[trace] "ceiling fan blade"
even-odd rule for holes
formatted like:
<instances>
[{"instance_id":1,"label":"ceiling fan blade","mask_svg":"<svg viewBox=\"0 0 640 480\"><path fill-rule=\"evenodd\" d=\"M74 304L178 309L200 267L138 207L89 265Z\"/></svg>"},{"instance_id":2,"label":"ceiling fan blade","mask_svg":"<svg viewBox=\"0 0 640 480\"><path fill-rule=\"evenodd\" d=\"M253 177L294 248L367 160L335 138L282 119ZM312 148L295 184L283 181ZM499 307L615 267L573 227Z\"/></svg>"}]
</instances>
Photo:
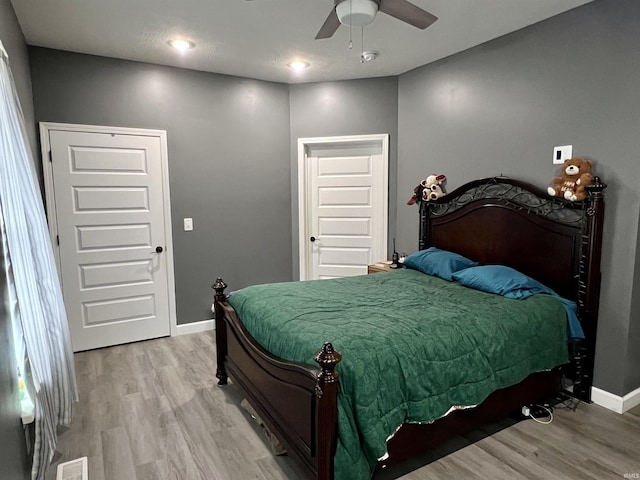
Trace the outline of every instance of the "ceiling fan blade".
<instances>
[{"instance_id":1,"label":"ceiling fan blade","mask_svg":"<svg viewBox=\"0 0 640 480\"><path fill-rule=\"evenodd\" d=\"M406 0L381 0L379 10L402 21L421 29L425 29L437 20L439 18L420 8Z\"/></svg>"},{"instance_id":2,"label":"ceiling fan blade","mask_svg":"<svg viewBox=\"0 0 640 480\"><path fill-rule=\"evenodd\" d=\"M314 39L319 39L330 38L337 30L340 24L336 11L334 7Z\"/></svg>"}]
</instances>

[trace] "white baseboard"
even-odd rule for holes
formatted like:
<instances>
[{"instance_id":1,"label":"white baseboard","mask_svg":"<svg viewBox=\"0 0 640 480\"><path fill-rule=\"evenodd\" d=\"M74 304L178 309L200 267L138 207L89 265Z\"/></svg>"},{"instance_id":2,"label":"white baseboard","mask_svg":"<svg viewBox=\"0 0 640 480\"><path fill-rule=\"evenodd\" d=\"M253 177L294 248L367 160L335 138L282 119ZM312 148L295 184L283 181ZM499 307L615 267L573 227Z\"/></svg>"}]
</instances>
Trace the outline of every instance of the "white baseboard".
<instances>
[{"instance_id":1,"label":"white baseboard","mask_svg":"<svg viewBox=\"0 0 640 480\"><path fill-rule=\"evenodd\" d=\"M621 397L595 387L592 387L591 398L594 403L621 414L640 404L640 388L637 389Z\"/></svg>"},{"instance_id":2,"label":"white baseboard","mask_svg":"<svg viewBox=\"0 0 640 480\"><path fill-rule=\"evenodd\" d=\"M215 320L211 319L207 320L178 325L176 329L177 331L176 335L182 335L186 334L197 333L211 330L215 329Z\"/></svg>"}]
</instances>

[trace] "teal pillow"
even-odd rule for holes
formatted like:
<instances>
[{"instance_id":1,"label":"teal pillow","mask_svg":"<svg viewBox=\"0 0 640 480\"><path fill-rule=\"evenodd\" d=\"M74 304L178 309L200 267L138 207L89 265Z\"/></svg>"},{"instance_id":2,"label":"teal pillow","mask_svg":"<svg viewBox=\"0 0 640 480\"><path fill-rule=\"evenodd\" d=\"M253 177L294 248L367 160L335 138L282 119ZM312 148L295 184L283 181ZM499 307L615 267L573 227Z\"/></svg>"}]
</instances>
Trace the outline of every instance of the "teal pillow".
<instances>
[{"instance_id":1,"label":"teal pillow","mask_svg":"<svg viewBox=\"0 0 640 480\"><path fill-rule=\"evenodd\" d=\"M454 272L478 265L478 263L470 260L463 256L455 253L433 247L431 247L414 253L405 258L404 265L408 267L430 275L437 276L451 282Z\"/></svg>"},{"instance_id":2,"label":"teal pillow","mask_svg":"<svg viewBox=\"0 0 640 480\"><path fill-rule=\"evenodd\" d=\"M477 266L456 272L452 276L453 280L459 281L462 285L479 290L504 296L508 298L518 299L525 298L533 294L540 293L555 294L552 290L539 282L512 268L499 265L485 265L483 266Z\"/></svg>"},{"instance_id":3,"label":"teal pillow","mask_svg":"<svg viewBox=\"0 0 640 480\"><path fill-rule=\"evenodd\" d=\"M579 317L576 303L557 295L552 289L512 268L499 265L485 265L472 267L457 272L452 275L453 280L459 281L462 285L490 293L498 294L511 299L525 299L535 294L547 294L556 298L562 303L567 315L567 334L569 342L580 340L585 338Z\"/></svg>"}]
</instances>

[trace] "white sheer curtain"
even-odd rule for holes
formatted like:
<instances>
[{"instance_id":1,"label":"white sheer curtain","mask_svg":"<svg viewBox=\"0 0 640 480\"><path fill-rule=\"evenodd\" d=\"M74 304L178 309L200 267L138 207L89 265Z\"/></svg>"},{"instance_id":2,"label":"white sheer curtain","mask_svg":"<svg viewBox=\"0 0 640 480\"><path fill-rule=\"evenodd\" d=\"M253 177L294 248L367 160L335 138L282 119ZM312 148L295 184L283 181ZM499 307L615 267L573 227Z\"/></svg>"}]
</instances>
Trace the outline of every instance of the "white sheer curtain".
<instances>
[{"instance_id":1,"label":"white sheer curtain","mask_svg":"<svg viewBox=\"0 0 640 480\"><path fill-rule=\"evenodd\" d=\"M24 119L6 53L0 41L0 210L3 217L9 257L11 262L17 307L14 311L22 330L31 382L30 388L35 394L35 408L36 436L31 479L42 480L55 452L57 441L57 427L71 423L71 403L78 400L69 331L40 191L24 124Z\"/></svg>"}]
</instances>

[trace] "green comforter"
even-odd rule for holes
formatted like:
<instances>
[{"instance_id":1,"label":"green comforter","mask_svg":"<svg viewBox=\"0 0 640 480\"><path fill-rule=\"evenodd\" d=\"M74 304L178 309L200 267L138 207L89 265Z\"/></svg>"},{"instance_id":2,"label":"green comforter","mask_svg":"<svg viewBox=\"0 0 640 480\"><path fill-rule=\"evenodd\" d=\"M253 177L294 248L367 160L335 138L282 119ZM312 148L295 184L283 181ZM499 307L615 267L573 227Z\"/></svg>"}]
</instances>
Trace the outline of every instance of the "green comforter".
<instances>
[{"instance_id":1,"label":"green comforter","mask_svg":"<svg viewBox=\"0 0 640 480\"><path fill-rule=\"evenodd\" d=\"M387 273L337 279L252 286L236 292L229 300L250 333L264 348L284 359L314 364L313 357L325 341L330 341L344 358L337 368L340 376L338 441L335 459L335 480L370 479L376 461L386 454L386 439L403 423L423 423L432 421L446 414L452 406L468 406L480 404L492 391L518 383L533 372L549 369L567 362L566 315L561 303L549 295L536 295L524 300L515 300L481 292L409 269L402 269Z\"/></svg>"}]
</instances>

